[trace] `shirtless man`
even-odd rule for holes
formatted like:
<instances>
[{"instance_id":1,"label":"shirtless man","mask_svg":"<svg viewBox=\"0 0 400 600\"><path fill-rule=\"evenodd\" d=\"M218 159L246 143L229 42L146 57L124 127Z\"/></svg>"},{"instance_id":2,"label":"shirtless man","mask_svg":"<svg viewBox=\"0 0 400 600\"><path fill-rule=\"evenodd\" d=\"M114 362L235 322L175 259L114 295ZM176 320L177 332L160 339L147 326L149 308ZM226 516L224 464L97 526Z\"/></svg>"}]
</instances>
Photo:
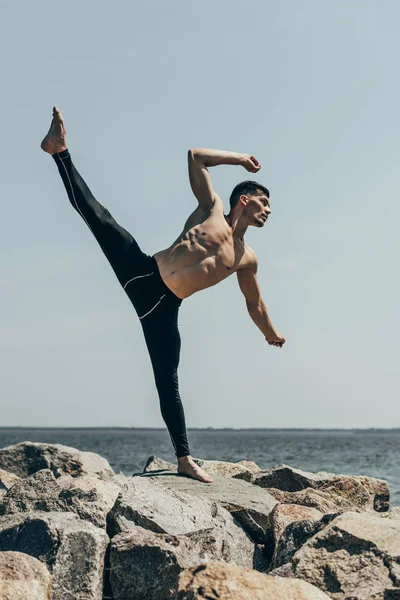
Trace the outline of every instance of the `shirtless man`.
<instances>
[{"instance_id":1,"label":"shirtless man","mask_svg":"<svg viewBox=\"0 0 400 600\"><path fill-rule=\"evenodd\" d=\"M178 370L181 342L178 327L178 313L182 300L201 290L214 285L236 272L240 288L244 295L249 314L270 345L281 347L285 342L284 337L274 329L261 296L256 276L258 263L256 253L245 243L244 234L249 226L262 228L271 213L268 190L257 182L245 181L235 187L230 198L230 212L225 217L223 202L213 189L208 168L222 164L241 165L249 172L256 173L262 167L254 156L226 151L191 149L188 154L189 177L192 190L198 201L198 206L186 221L183 231L170 247L151 256L144 253L130 234L114 220L110 212L95 199L73 164L67 147L64 120L58 108L53 107L53 118L49 131L41 143L41 148L52 156L57 165L71 203L91 230L138 314L151 360L163 418L168 430L178 463L178 473L208 483L213 481L209 474L198 466L190 455L183 408L179 393Z\"/></svg>"}]
</instances>

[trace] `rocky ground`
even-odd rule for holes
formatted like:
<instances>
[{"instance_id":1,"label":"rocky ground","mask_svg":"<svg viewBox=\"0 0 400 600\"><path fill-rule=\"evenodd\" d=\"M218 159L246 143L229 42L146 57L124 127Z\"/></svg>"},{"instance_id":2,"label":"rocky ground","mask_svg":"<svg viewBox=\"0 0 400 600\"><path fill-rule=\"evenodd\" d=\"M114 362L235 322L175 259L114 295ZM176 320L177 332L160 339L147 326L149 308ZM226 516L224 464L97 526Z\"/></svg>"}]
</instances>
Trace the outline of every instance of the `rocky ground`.
<instances>
[{"instance_id":1,"label":"rocky ground","mask_svg":"<svg viewBox=\"0 0 400 600\"><path fill-rule=\"evenodd\" d=\"M152 455L141 473L130 477L115 473L102 456L59 445L25 442L0 449L0 600L205 600L317 600L327 598L338 600L400 600L400 507L390 508L388 483L366 476L347 476L324 472L308 473L283 464L264 470L251 461L234 463L196 460L213 478L213 483L205 484L178 474L174 465Z\"/></svg>"}]
</instances>

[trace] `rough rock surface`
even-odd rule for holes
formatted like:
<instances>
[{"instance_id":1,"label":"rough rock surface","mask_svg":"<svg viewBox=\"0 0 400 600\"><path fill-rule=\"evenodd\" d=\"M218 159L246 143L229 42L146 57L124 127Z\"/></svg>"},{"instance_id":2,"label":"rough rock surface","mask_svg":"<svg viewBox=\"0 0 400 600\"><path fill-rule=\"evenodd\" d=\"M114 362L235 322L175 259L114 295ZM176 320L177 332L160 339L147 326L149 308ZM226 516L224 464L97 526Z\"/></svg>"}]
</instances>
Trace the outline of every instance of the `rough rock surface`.
<instances>
[{"instance_id":1,"label":"rough rock surface","mask_svg":"<svg viewBox=\"0 0 400 600\"><path fill-rule=\"evenodd\" d=\"M292 561L294 576L308 581L323 590L334 600L370 600L372 594L385 596L391 590L396 589L400 593L400 521L396 519L382 519L381 515L362 514L354 512L349 512L338 516L328 525L308 540L294 555Z\"/></svg>"},{"instance_id":2,"label":"rough rock surface","mask_svg":"<svg viewBox=\"0 0 400 600\"><path fill-rule=\"evenodd\" d=\"M254 471L258 466L250 461L243 461L235 463L226 461L208 460L193 458L194 462L208 472L209 475L213 477L216 475L224 477L230 477L244 480L253 483L255 480L255 475ZM154 455L151 455L148 460L142 473L147 473L162 470L177 472L177 465L168 462ZM248 463L248 466L244 463Z\"/></svg>"},{"instance_id":3,"label":"rough rock surface","mask_svg":"<svg viewBox=\"0 0 400 600\"><path fill-rule=\"evenodd\" d=\"M322 529L338 515L332 514L322 515L321 520L315 521L305 519L301 521L296 521L288 525L283 532L279 540L276 551L274 567L278 567L288 563L299 548L310 538Z\"/></svg>"},{"instance_id":4,"label":"rough rock surface","mask_svg":"<svg viewBox=\"0 0 400 600\"><path fill-rule=\"evenodd\" d=\"M140 476L153 482L157 480L168 489L175 491L185 492L193 497L202 498L216 503L227 509L238 521L255 543L270 543L270 534L268 522L268 516L277 502L268 492L248 482L238 479L213 476L213 484L205 484L199 481L182 476L175 475L166 471L156 475L146 474Z\"/></svg>"},{"instance_id":5,"label":"rough rock surface","mask_svg":"<svg viewBox=\"0 0 400 600\"><path fill-rule=\"evenodd\" d=\"M273 576L286 577L290 578L291 577L295 577L295 575L293 569L292 563L286 563L272 570L268 571L268 575Z\"/></svg>"},{"instance_id":6,"label":"rough rock surface","mask_svg":"<svg viewBox=\"0 0 400 600\"><path fill-rule=\"evenodd\" d=\"M0 449L0 468L8 471L21 477L25 477L43 469L50 469L56 477L65 474L76 476L87 474L97 475L98 477L107 478L115 474L107 460L97 454L90 452L81 452L74 448L58 444L34 443L27 441L17 444Z\"/></svg>"},{"instance_id":7,"label":"rough rock surface","mask_svg":"<svg viewBox=\"0 0 400 600\"><path fill-rule=\"evenodd\" d=\"M247 460L241 460L236 464L241 464L245 467L252 471L255 475L256 474L263 470L253 461Z\"/></svg>"},{"instance_id":8,"label":"rough rock surface","mask_svg":"<svg viewBox=\"0 0 400 600\"><path fill-rule=\"evenodd\" d=\"M233 598L257 598L258 590L248 589L230 578L228 567L246 568L255 577L267 572L263 598L303 598L305 581L314 584L334 600L400 600L400 507L389 508L388 483L366 476L346 476L323 472L310 473L282 465L264 471L250 461L232 462L195 460L213 475L213 484L208 484L177 474L176 466L151 456L143 473L130 477L114 473L103 457L64 446L26 442L0 450L0 519L0 551L25 553L45 564L52 576L53 600L99 600L112 597L116 600L177 598L176 592L188 598L218 598L225 598L231 584L237 589ZM179 577L200 565L207 577L202 589L193 570L190 581L197 587L178 590ZM214 565L222 565L214 583L207 587Z\"/></svg>"},{"instance_id":9,"label":"rough rock surface","mask_svg":"<svg viewBox=\"0 0 400 600\"><path fill-rule=\"evenodd\" d=\"M175 535L156 533L136 526L132 531L116 535L111 541L110 574L110 581L113 600L122 600L136 598L142 598L148 600L169 600L177 590L178 578L179 573L186 567L196 565L200 562L217 561L223 561L246 566L251 569L256 569L257 556L253 553L249 553L245 544L232 544L222 527L217 527L200 530L184 535ZM130 590L135 589L134 597Z\"/></svg>"},{"instance_id":10,"label":"rough rock surface","mask_svg":"<svg viewBox=\"0 0 400 600\"><path fill-rule=\"evenodd\" d=\"M0 515L38 510L48 512L71 512L99 527L106 528L107 515L114 504L122 486L118 479L103 481L92 475L83 475L79 477L72 477L67 474L56 479L50 469L43 469L26 478L19 480L6 494L0 503Z\"/></svg>"},{"instance_id":11,"label":"rough rock surface","mask_svg":"<svg viewBox=\"0 0 400 600\"><path fill-rule=\"evenodd\" d=\"M369 509L381 512L387 511L389 507L390 492L386 481L366 476L351 476L334 474L323 471L315 473L306 472L284 464L280 464L267 470L259 472L254 483L264 488L274 488L287 492L298 492L307 488L311 488L343 496L356 508L363 510Z\"/></svg>"},{"instance_id":12,"label":"rough rock surface","mask_svg":"<svg viewBox=\"0 0 400 600\"><path fill-rule=\"evenodd\" d=\"M21 478L14 474L4 470L0 468L0 497L7 492L8 489Z\"/></svg>"},{"instance_id":13,"label":"rough rock surface","mask_svg":"<svg viewBox=\"0 0 400 600\"><path fill-rule=\"evenodd\" d=\"M200 532L199 541L204 535L206 540L211 536L217 548L222 548L221 552L228 554L235 563L253 567L257 562L257 567L264 570L267 566L266 560L263 561L259 550L247 534L235 521L229 512L217 503L198 497L164 487L159 481L141 477L133 477L122 493L118 497L108 517L108 531L112 538L119 533L124 532L137 534L139 527L155 533L175 535L193 535Z\"/></svg>"},{"instance_id":14,"label":"rough rock surface","mask_svg":"<svg viewBox=\"0 0 400 600\"><path fill-rule=\"evenodd\" d=\"M322 520L323 514L314 508L299 505L285 504L277 504L269 515L269 521L272 533L272 537L274 548L272 559L271 567L275 568L289 561L294 553L310 536L315 529L315 524Z\"/></svg>"},{"instance_id":15,"label":"rough rock surface","mask_svg":"<svg viewBox=\"0 0 400 600\"><path fill-rule=\"evenodd\" d=\"M24 553L18 552L0 552L0 596L1 600L50 600L51 590L51 576L46 566L36 559Z\"/></svg>"},{"instance_id":16,"label":"rough rock surface","mask_svg":"<svg viewBox=\"0 0 400 600\"><path fill-rule=\"evenodd\" d=\"M177 463L171 463L155 455L150 455L147 461L143 470L143 473L158 471L166 471L177 472Z\"/></svg>"},{"instance_id":17,"label":"rough rock surface","mask_svg":"<svg viewBox=\"0 0 400 600\"><path fill-rule=\"evenodd\" d=\"M400 506L394 506L390 508L388 512L384 513L380 513L380 516L383 518L400 519Z\"/></svg>"},{"instance_id":18,"label":"rough rock surface","mask_svg":"<svg viewBox=\"0 0 400 600\"><path fill-rule=\"evenodd\" d=\"M298 579L289 579L277 577L273 577L234 565L229 565L221 563L208 563L185 569L179 576L179 585L176 600L226 600L329 600L328 596L317 588Z\"/></svg>"},{"instance_id":19,"label":"rough rock surface","mask_svg":"<svg viewBox=\"0 0 400 600\"><path fill-rule=\"evenodd\" d=\"M338 493L328 491L321 489L308 488L295 492L282 491L274 488L268 488L267 490L279 503L286 504L296 504L315 508L324 514L332 514L341 512L354 511L364 512L369 511L378 514L374 511L370 511L369 502L365 502L366 496L361 493L356 500L356 504L348 498ZM357 483L354 485L357 487Z\"/></svg>"},{"instance_id":20,"label":"rough rock surface","mask_svg":"<svg viewBox=\"0 0 400 600\"><path fill-rule=\"evenodd\" d=\"M5 516L0 518L0 551L10 551L23 552L39 560L45 564L52 575L52 600L102 600L104 558L109 539L105 532L90 523L81 520L71 513L55 513L33 512Z\"/></svg>"}]
</instances>

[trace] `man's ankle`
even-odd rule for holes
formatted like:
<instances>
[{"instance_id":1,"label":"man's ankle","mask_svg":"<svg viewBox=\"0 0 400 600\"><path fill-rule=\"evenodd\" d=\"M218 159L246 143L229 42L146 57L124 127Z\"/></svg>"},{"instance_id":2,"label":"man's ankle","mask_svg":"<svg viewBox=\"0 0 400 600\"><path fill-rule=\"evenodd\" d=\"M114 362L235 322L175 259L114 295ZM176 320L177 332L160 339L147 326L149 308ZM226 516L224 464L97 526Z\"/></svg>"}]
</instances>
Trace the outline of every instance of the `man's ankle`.
<instances>
[{"instance_id":1,"label":"man's ankle","mask_svg":"<svg viewBox=\"0 0 400 600\"><path fill-rule=\"evenodd\" d=\"M178 462L190 462L188 461L192 458L191 455L186 455L178 458Z\"/></svg>"}]
</instances>

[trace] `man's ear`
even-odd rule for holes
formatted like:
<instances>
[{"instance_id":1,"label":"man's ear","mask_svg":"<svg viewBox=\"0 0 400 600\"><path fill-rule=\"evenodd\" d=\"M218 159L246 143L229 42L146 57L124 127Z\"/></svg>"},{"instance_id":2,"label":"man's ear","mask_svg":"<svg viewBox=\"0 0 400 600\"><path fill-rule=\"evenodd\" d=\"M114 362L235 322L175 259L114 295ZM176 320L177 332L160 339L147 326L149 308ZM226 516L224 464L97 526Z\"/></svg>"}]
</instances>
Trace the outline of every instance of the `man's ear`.
<instances>
[{"instance_id":1,"label":"man's ear","mask_svg":"<svg viewBox=\"0 0 400 600\"><path fill-rule=\"evenodd\" d=\"M248 197L246 195L242 194L239 198L239 201L245 206L247 205L248 201Z\"/></svg>"}]
</instances>

